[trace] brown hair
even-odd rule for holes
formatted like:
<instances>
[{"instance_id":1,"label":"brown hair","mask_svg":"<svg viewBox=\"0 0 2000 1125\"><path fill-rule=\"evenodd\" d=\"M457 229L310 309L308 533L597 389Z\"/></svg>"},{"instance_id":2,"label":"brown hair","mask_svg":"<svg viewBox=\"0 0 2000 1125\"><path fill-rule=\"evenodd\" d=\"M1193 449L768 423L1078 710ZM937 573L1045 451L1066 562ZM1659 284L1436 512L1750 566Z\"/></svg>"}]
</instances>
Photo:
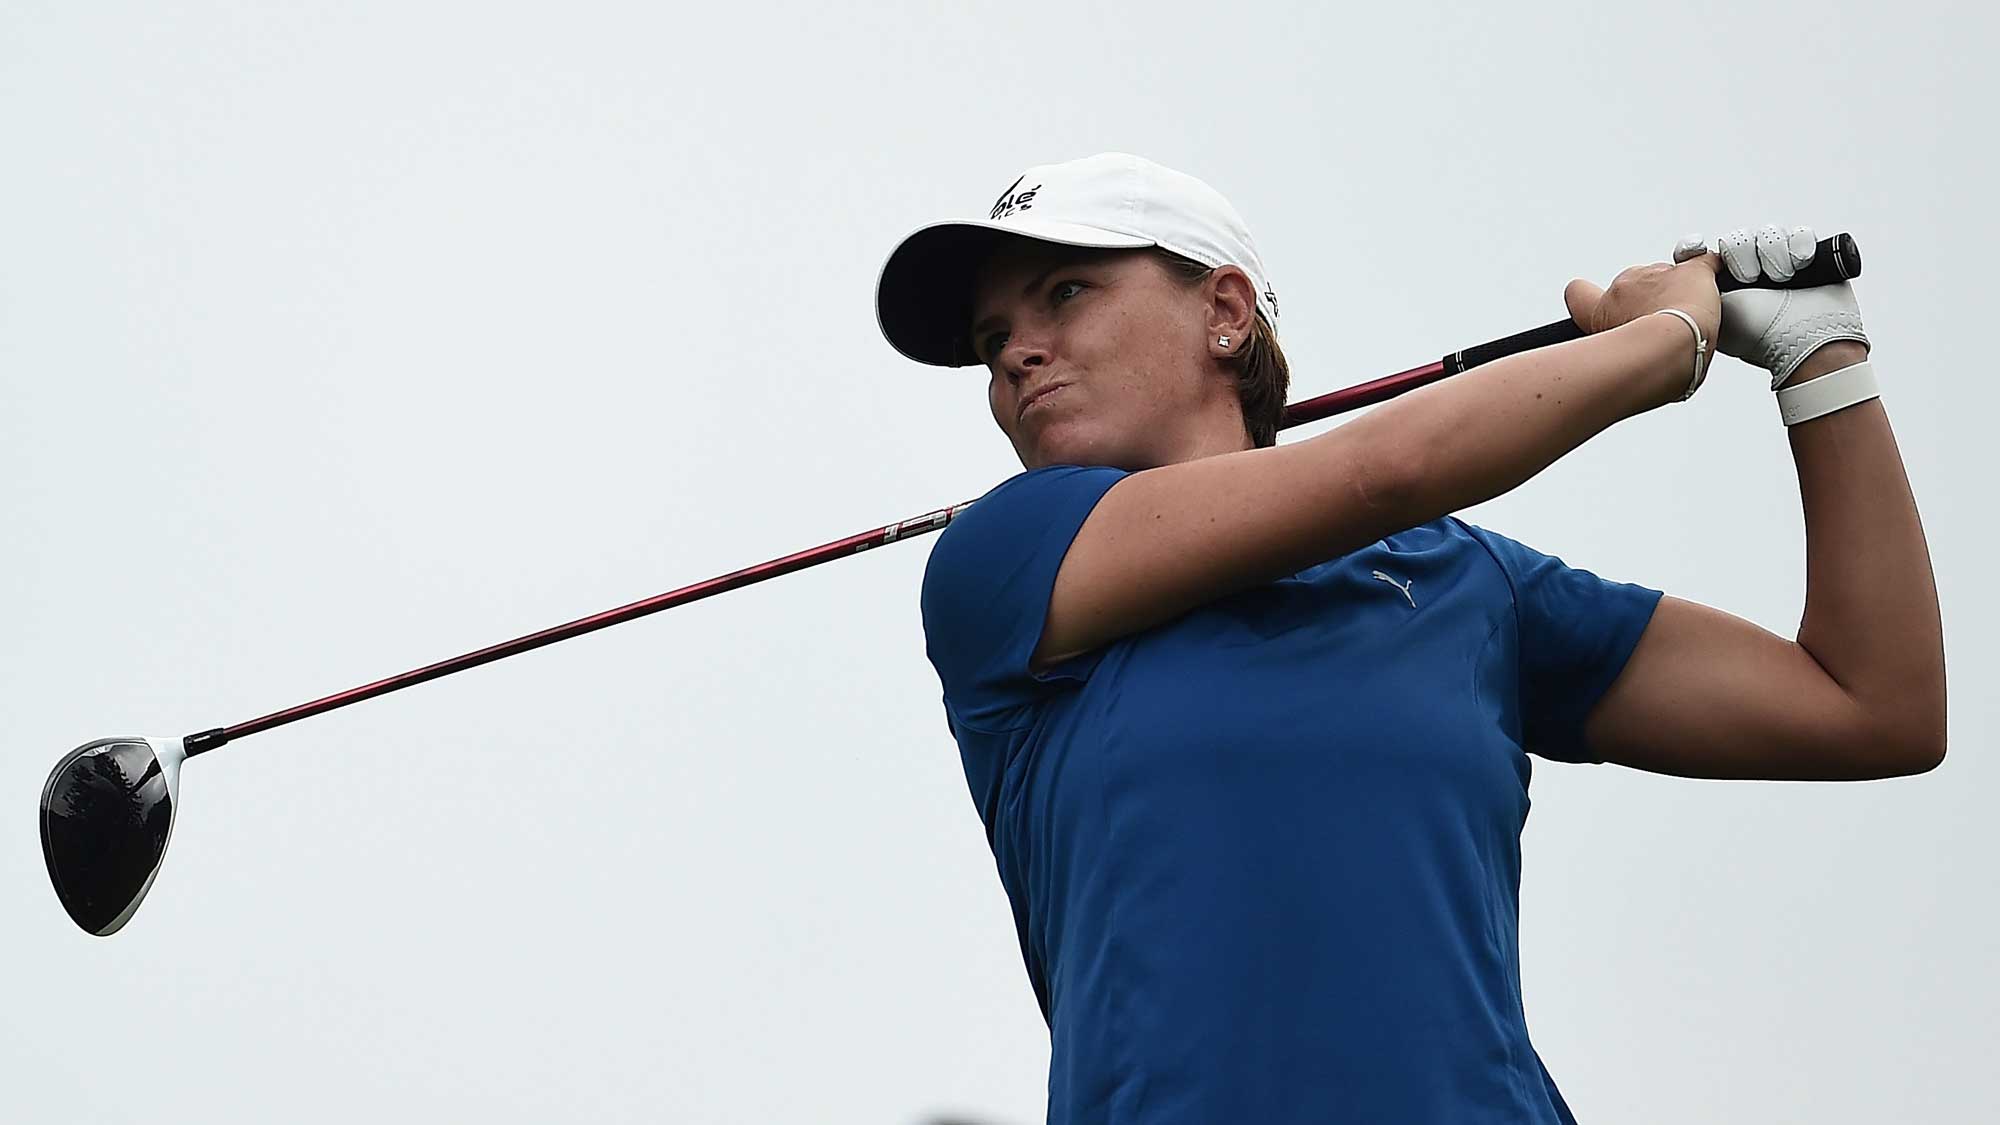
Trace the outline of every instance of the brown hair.
<instances>
[{"instance_id":1,"label":"brown hair","mask_svg":"<svg viewBox=\"0 0 2000 1125\"><path fill-rule=\"evenodd\" d=\"M1272 326L1260 308L1256 312L1248 341L1244 347L1232 355L1229 362L1233 367L1246 430L1256 448L1276 445L1276 434L1283 421L1289 390L1289 366ZM1154 252L1170 275L1191 285L1199 282L1213 272L1213 268L1170 251L1156 248Z\"/></svg>"}]
</instances>

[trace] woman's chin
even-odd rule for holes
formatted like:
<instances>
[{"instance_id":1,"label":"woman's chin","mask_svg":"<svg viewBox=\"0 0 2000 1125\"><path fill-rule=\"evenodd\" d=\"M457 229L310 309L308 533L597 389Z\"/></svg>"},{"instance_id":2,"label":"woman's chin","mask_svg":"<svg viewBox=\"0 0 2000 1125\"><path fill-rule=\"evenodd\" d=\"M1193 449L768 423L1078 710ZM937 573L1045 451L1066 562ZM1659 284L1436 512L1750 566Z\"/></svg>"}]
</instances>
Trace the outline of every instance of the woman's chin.
<instances>
[{"instance_id":1,"label":"woman's chin","mask_svg":"<svg viewBox=\"0 0 2000 1125\"><path fill-rule=\"evenodd\" d=\"M1052 420L1031 435L1028 447L1031 451L1032 468L1050 465L1095 465L1112 463L1107 458L1113 443L1108 442L1105 436L1077 420Z\"/></svg>"}]
</instances>

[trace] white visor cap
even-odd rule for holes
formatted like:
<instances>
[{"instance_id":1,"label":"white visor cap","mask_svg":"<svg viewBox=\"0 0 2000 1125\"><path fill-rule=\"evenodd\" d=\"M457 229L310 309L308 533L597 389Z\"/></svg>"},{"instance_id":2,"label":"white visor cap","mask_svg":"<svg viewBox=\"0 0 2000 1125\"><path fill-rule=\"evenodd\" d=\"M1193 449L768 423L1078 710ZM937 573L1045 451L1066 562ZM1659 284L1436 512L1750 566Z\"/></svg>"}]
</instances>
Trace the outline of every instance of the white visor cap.
<instances>
[{"instance_id":1,"label":"white visor cap","mask_svg":"<svg viewBox=\"0 0 2000 1125\"><path fill-rule=\"evenodd\" d=\"M1257 290L1257 308L1275 330L1278 320L1278 300L1243 219L1222 195L1199 179L1129 154L1104 153L1071 161L1030 168L1005 189L984 218L947 221L921 227L904 238L886 260L877 285L878 322L885 337L900 353L925 364L954 367L978 365L969 335L975 273L998 245L1014 237L1054 244L1108 249L1158 247L1209 266L1235 265L1245 271Z\"/></svg>"}]
</instances>

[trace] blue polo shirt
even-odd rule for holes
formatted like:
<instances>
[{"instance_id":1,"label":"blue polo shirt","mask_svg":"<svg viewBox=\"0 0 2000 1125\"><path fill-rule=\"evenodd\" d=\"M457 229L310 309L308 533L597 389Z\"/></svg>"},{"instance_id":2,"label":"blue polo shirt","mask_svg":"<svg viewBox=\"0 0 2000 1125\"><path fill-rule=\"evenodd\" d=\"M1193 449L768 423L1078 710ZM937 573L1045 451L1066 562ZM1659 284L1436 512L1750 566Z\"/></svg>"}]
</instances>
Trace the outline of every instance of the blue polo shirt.
<instances>
[{"instance_id":1,"label":"blue polo shirt","mask_svg":"<svg viewBox=\"0 0 2000 1125\"><path fill-rule=\"evenodd\" d=\"M921 594L928 653L941 680L947 717L1009 901L1030 978L1051 1030L1050 1123L1574 1123L1528 1037L1519 984L1517 930L1521 832L1529 809L1530 752L1561 761L1595 761L1581 731L1588 710L1622 670L1661 593L1611 582L1451 517L1424 524L1266 585L1232 595L1033 676L1028 670L1060 561L1094 505L1125 473L1106 467L1055 466L1024 473L995 488L947 527L931 554Z\"/></svg>"}]
</instances>

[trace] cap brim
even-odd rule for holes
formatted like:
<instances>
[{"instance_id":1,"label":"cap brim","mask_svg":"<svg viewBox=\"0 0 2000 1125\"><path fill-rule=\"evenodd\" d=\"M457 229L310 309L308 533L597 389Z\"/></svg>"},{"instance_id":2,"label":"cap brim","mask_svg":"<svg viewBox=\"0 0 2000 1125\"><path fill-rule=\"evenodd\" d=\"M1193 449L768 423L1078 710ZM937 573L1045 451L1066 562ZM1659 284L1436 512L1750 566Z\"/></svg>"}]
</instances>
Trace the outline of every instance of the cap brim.
<instances>
[{"instance_id":1,"label":"cap brim","mask_svg":"<svg viewBox=\"0 0 2000 1125\"><path fill-rule=\"evenodd\" d=\"M969 339L973 280L978 269L997 246L1014 238L1061 245L1105 249L1138 249L1155 245L1154 241L1082 225L1023 216L1003 223L974 220L942 222L920 228L904 238L885 262L878 283L877 302L878 322L885 337L901 353L916 361L937 366L958 367L978 364Z\"/></svg>"}]
</instances>

